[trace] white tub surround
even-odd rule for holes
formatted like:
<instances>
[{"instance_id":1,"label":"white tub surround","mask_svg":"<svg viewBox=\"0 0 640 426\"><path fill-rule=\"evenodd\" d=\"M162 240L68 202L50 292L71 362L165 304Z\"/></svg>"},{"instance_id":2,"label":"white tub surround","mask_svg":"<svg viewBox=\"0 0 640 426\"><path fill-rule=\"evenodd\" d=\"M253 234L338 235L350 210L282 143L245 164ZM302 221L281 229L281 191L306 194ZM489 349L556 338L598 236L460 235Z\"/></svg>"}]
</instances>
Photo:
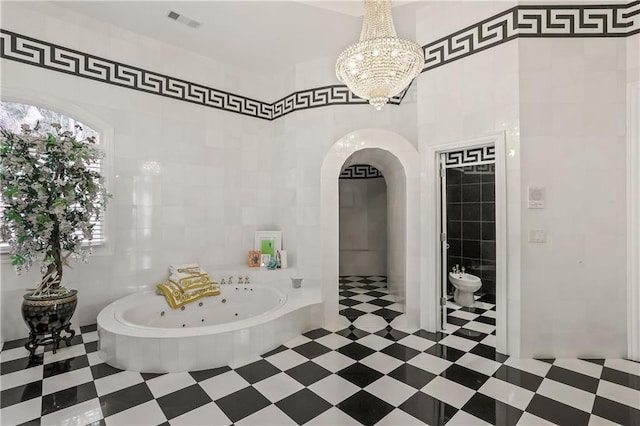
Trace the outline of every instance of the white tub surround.
<instances>
[{"instance_id":1,"label":"white tub surround","mask_svg":"<svg viewBox=\"0 0 640 426\"><path fill-rule=\"evenodd\" d=\"M173 310L167 305L164 298L151 292L139 292L115 301L102 310L98 316L99 354L103 360L114 367L131 371L160 373L194 371L249 361L302 333L323 325L320 288L279 289L262 285L221 285L221 295L202 299L181 309Z\"/></svg>"}]
</instances>

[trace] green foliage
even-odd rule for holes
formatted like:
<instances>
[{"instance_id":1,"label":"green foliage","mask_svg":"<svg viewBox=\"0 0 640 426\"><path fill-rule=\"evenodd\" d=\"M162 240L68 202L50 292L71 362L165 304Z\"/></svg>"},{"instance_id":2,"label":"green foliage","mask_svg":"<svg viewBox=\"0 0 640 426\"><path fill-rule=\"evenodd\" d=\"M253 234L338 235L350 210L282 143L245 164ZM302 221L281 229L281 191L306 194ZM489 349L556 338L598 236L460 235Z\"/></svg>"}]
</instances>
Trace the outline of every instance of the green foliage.
<instances>
[{"instance_id":1,"label":"green foliage","mask_svg":"<svg viewBox=\"0 0 640 426\"><path fill-rule=\"evenodd\" d=\"M105 189L103 178L98 170L103 154L96 146L93 136L78 141L75 134L62 128L60 124L51 124L51 130L43 134L37 126L33 129L23 125L20 133L0 127L0 192L5 207L1 225L2 238L12 246L12 262L18 272L28 269L37 257L43 260L45 278L40 286L59 287L66 255L70 253L84 258L88 253L82 244L83 240L92 239L93 221L98 221L104 211L109 195ZM77 133L82 134L82 128L77 128Z\"/></svg>"}]
</instances>

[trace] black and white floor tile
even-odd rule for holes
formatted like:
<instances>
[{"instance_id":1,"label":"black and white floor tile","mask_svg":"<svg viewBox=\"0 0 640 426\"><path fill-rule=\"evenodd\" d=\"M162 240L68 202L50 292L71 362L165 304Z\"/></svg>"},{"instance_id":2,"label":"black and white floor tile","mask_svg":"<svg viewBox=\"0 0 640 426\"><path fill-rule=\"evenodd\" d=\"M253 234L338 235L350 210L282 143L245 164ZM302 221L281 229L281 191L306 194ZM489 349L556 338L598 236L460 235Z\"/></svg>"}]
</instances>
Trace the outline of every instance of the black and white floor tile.
<instances>
[{"instance_id":1,"label":"black and white floor tile","mask_svg":"<svg viewBox=\"0 0 640 426\"><path fill-rule=\"evenodd\" d=\"M386 276L339 276L339 314L346 317L352 322L363 315L372 314L384 318L389 324L404 312L403 304L399 301L397 297L389 292Z\"/></svg>"},{"instance_id":2,"label":"black and white floor tile","mask_svg":"<svg viewBox=\"0 0 640 426\"><path fill-rule=\"evenodd\" d=\"M495 351L495 305L479 301L474 310L448 303L450 326L446 333L393 329L383 321L379 327L362 329L352 325L336 331L317 329L296 338L246 365L192 372L164 374L143 374L115 369L102 362L97 353L96 326L83 326L70 347L62 347L55 355L48 350L30 361L21 341L7 342L0 354L0 425L61 425L301 425L484 425L535 425L640 424L640 364L620 359L512 359Z\"/></svg>"}]
</instances>

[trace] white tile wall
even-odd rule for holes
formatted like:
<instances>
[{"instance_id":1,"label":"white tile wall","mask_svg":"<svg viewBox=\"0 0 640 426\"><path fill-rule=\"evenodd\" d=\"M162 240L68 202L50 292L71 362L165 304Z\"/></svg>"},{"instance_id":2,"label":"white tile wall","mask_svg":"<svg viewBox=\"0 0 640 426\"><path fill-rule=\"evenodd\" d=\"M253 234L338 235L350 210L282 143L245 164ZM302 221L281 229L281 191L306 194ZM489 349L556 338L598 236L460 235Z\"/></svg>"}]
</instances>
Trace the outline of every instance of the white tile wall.
<instances>
[{"instance_id":1,"label":"white tile wall","mask_svg":"<svg viewBox=\"0 0 640 426\"><path fill-rule=\"evenodd\" d=\"M253 248L254 230L275 228L271 205L271 157L274 128L267 122L44 70L10 61L3 61L2 95L18 94L35 102L44 99L64 110L73 110L77 118L92 124L88 117L97 117L114 131L109 150L108 188L114 195L108 207L108 246L98 250L87 264L74 263L72 268L65 271L65 285L80 290L79 305L74 322L81 324L93 323L99 310L111 301L124 295L153 286L167 277L167 268L170 263L197 262L216 280L218 271L246 263L247 251ZM87 23L88 19L73 19L50 4L41 12L28 3L3 5L2 26L7 29L116 59L242 93L247 90L257 97L270 95L252 92L250 77L222 65L160 43L105 25ZM19 310L22 291L38 281L38 268L18 278L4 257L2 262L2 339L6 341L24 336L26 332ZM201 70L204 63L210 70L221 69L224 73L193 74L194 70ZM151 161L157 163L159 171L155 174L145 171L144 165ZM247 83L243 90L234 87L229 82L230 77ZM114 48L124 44L131 48L123 51ZM42 13L49 11L45 24ZM256 86L270 86L260 82Z\"/></svg>"},{"instance_id":2,"label":"white tile wall","mask_svg":"<svg viewBox=\"0 0 640 426\"><path fill-rule=\"evenodd\" d=\"M548 39L541 44L536 40L520 40L521 189L523 193L529 185L545 186L549 202L544 210L528 210L524 202L521 211L521 232L526 235L530 229L546 229L548 237L547 244L531 244L522 240L522 356L552 355L558 357L595 356L624 357L626 345L626 198L625 81L625 39ZM526 58L535 56L548 59L537 62Z\"/></svg>"},{"instance_id":3,"label":"white tile wall","mask_svg":"<svg viewBox=\"0 0 640 426\"><path fill-rule=\"evenodd\" d=\"M340 203L340 250L339 271L340 275L387 275L387 190L384 178L375 178L371 179L339 179Z\"/></svg>"},{"instance_id":4,"label":"white tile wall","mask_svg":"<svg viewBox=\"0 0 640 426\"><path fill-rule=\"evenodd\" d=\"M627 71L627 83L640 81L640 34L637 34L631 37L627 37L624 56L620 51L618 55L619 62L623 56L625 59L625 67ZM622 49L622 45L618 47Z\"/></svg>"},{"instance_id":5,"label":"white tile wall","mask_svg":"<svg viewBox=\"0 0 640 426\"><path fill-rule=\"evenodd\" d=\"M523 356L620 356L624 355L625 312L625 180L624 81L630 73L623 70L629 63L624 57L637 37L627 39L523 39L508 43L427 73L418 80L418 121L420 147L473 138L504 130L507 138L508 298L509 349ZM418 38L423 37L453 9L463 8L461 4L436 4L418 16ZM528 210L522 196L528 185L541 185L547 189L548 207L544 210ZM547 229L549 243L532 245L519 237L530 229ZM492 6L486 3L484 16L490 16Z\"/></svg>"}]
</instances>

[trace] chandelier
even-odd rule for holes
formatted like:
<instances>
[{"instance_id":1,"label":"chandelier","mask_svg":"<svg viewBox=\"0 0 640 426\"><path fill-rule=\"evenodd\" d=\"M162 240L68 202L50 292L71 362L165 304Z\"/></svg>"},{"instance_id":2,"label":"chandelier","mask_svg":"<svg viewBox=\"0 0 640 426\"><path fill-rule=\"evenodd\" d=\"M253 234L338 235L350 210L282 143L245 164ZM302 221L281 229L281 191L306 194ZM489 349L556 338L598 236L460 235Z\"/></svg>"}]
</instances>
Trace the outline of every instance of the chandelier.
<instances>
[{"instance_id":1,"label":"chandelier","mask_svg":"<svg viewBox=\"0 0 640 426\"><path fill-rule=\"evenodd\" d=\"M391 14L391 0L365 0L365 11L360 41L350 46L339 55L336 64L336 76L343 83L356 95L366 100L378 110L384 106L390 98L402 92L421 71L424 64L424 54L420 45L413 41L398 38L394 26Z\"/></svg>"}]
</instances>

